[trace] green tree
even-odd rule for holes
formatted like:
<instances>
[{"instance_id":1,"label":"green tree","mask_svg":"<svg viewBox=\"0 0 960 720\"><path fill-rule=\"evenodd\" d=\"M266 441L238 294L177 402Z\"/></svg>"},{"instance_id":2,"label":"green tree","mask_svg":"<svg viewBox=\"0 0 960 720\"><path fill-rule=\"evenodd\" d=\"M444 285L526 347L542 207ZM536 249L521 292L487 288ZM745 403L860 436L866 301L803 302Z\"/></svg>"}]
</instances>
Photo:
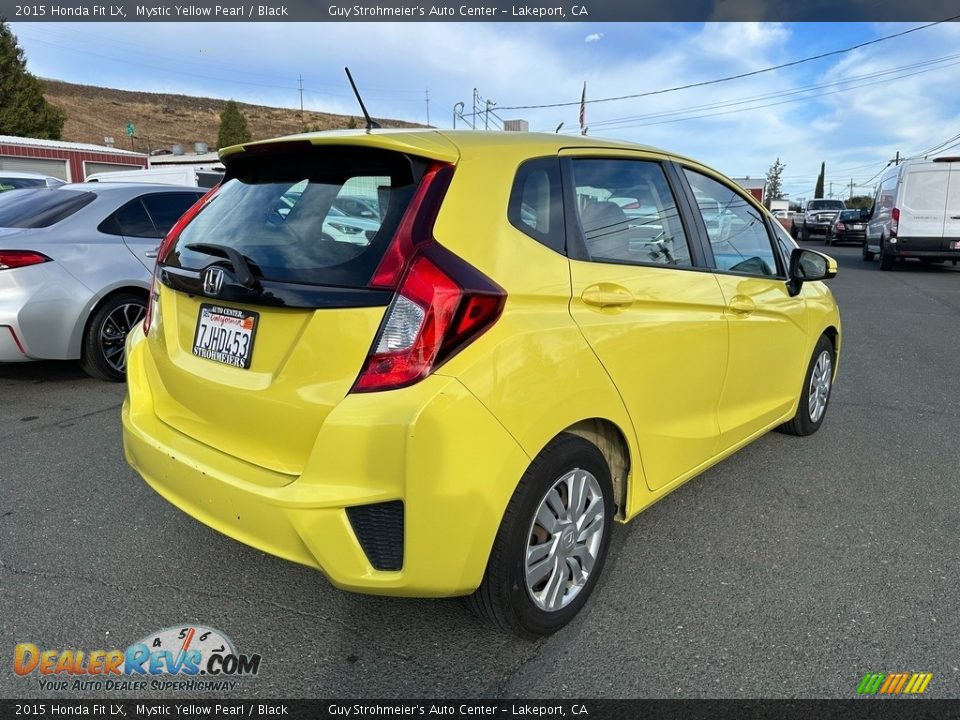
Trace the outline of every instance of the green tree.
<instances>
[{"instance_id":1,"label":"green tree","mask_svg":"<svg viewBox=\"0 0 960 720\"><path fill-rule=\"evenodd\" d=\"M825 162L822 162L821 165L820 173L818 177L815 189L814 196L815 199L820 199L824 197L825 164Z\"/></svg>"},{"instance_id":2,"label":"green tree","mask_svg":"<svg viewBox=\"0 0 960 720\"><path fill-rule=\"evenodd\" d=\"M351 115L346 125L346 129L357 129L358 125L356 118Z\"/></svg>"},{"instance_id":3,"label":"green tree","mask_svg":"<svg viewBox=\"0 0 960 720\"><path fill-rule=\"evenodd\" d=\"M62 131L66 117L63 111L47 102L43 94L43 86L40 80L27 71L25 57L7 23L0 18L0 134L46 139L61 139Z\"/></svg>"},{"instance_id":4,"label":"green tree","mask_svg":"<svg viewBox=\"0 0 960 720\"><path fill-rule=\"evenodd\" d=\"M873 199L871 196L857 195L859 196L854 196L845 202L847 208L854 209L871 209L873 204Z\"/></svg>"},{"instance_id":5,"label":"green tree","mask_svg":"<svg viewBox=\"0 0 960 720\"><path fill-rule=\"evenodd\" d=\"M781 200L784 196L782 186L782 173L785 168L785 164L780 161L778 157L773 165L769 169L766 177L767 187L767 198L771 200Z\"/></svg>"},{"instance_id":6,"label":"green tree","mask_svg":"<svg viewBox=\"0 0 960 720\"><path fill-rule=\"evenodd\" d=\"M220 115L220 125L218 135L218 148L249 142L252 137L247 125L246 119L234 100L229 100Z\"/></svg>"}]
</instances>

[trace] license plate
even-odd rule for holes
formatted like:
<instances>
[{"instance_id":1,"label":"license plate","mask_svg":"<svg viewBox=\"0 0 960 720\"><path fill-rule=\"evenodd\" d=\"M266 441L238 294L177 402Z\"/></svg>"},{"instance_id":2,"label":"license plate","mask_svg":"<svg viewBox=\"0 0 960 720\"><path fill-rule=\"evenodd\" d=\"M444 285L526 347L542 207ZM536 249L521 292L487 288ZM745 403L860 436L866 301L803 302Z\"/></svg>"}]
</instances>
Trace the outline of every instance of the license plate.
<instances>
[{"instance_id":1,"label":"license plate","mask_svg":"<svg viewBox=\"0 0 960 720\"><path fill-rule=\"evenodd\" d=\"M952 241L950 244L950 249L953 250L960 250L960 241Z\"/></svg>"},{"instance_id":2,"label":"license plate","mask_svg":"<svg viewBox=\"0 0 960 720\"><path fill-rule=\"evenodd\" d=\"M854 230L862 230L864 229L864 225L860 224L852 224L851 227Z\"/></svg>"},{"instance_id":3,"label":"license plate","mask_svg":"<svg viewBox=\"0 0 960 720\"><path fill-rule=\"evenodd\" d=\"M257 313L209 304L201 304L193 346L193 355L239 368L249 369L259 315Z\"/></svg>"}]
</instances>

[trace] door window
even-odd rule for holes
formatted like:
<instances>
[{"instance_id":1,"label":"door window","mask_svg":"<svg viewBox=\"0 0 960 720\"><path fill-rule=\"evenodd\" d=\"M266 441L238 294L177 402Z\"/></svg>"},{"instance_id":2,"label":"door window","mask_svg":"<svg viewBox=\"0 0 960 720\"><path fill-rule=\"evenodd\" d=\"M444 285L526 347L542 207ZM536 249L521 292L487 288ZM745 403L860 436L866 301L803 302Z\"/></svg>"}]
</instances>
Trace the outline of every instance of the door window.
<instances>
[{"instance_id":1,"label":"door window","mask_svg":"<svg viewBox=\"0 0 960 720\"><path fill-rule=\"evenodd\" d=\"M144 207L140 198L128 203L116 211L100 224L98 229L103 233L133 237L157 238L161 237L154 224Z\"/></svg>"},{"instance_id":2,"label":"door window","mask_svg":"<svg viewBox=\"0 0 960 720\"><path fill-rule=\"evenodd\" d=\"M614 159L575 159L572 163L577 215L587 256L591 261L630 264L650 264L689 268L692 264L687 238L673 196L662 167L657 162Z\"/></svg>"},{"instance_id":3,"label":"door window","mask_svg":"<svg viewBox=\"0 0 960 720\"><path fill-rule=\"evenodd\" d=\"M778 276L778 264L762 213L743 196L727 186L695 171L684 169L695 198L697 206L705 224L717 268L721 270L760 276Z\"/></svg>"}]
</instances>

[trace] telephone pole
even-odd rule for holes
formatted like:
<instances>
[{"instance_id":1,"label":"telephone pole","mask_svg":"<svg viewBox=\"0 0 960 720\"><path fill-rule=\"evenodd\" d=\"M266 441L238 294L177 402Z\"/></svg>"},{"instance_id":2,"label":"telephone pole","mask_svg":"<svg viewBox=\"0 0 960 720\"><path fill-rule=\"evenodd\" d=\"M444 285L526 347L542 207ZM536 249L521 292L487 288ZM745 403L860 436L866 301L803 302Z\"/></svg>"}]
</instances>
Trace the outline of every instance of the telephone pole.
<instances>
[{"instance_id":1,"label":"telephone pole","mask_svg":"<svg viewBox=\"0 0 960 720\"><path fill-rule=\"evenodd\" d=\"M828 196L831 200L834 197L832 189L833 182L830 182L829 185L829 192Z\"/></svg>"},{"instance_id":2,"label":"telephone pole","mask_svg":"<svg viewBox=\"0 0 960 720\"><path fill-rule=\"evenodd\" d=\"M298 76L299 89L300 101L300 121L303 125L303 114L304 110L303 103L303 80L302 74Z\"/></svg>"},{"instance_id":3,"label":"telephone pole","mask_svg":"<svg viewBox=\"0 0 960 720\"><path fill-rule=\"evenodd\" d=\"M427 87L425 90L426 118L426 122L427 126L430 126L430 109L429 90Z\"/></svg>"},{"instance_id":4,"label":"telephone pole","mask_svg":"<svg viewBox=\"0 0 960 720\"><path fill-rule=\"evenodd\" d=\"M853 197L854 187L854 183L853 178L851 178L849 186L850 190L849 197L851 200Z\"/></svg>"}]
</instances>

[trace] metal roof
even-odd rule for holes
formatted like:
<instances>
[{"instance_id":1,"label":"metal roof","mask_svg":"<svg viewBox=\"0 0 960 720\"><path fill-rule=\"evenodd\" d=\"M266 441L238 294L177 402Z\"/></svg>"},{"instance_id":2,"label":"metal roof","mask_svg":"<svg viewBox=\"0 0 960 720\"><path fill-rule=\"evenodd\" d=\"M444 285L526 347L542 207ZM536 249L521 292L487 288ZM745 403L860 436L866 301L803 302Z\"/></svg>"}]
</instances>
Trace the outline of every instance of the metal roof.
<instances>
[{"instance_id":1,"label":"metal roof","mask_svg":"<svg viewBox=\"0 0 960 720\"><path fill-rule=\"evenodd\" d=\"M146 154L125 150L91 144L70 142L55 140L19 137L15 136L0 135L0 144L7 144L24 146L98 153L120 155L142 158L146 158Z\"/></svg>"}]
</instances>

